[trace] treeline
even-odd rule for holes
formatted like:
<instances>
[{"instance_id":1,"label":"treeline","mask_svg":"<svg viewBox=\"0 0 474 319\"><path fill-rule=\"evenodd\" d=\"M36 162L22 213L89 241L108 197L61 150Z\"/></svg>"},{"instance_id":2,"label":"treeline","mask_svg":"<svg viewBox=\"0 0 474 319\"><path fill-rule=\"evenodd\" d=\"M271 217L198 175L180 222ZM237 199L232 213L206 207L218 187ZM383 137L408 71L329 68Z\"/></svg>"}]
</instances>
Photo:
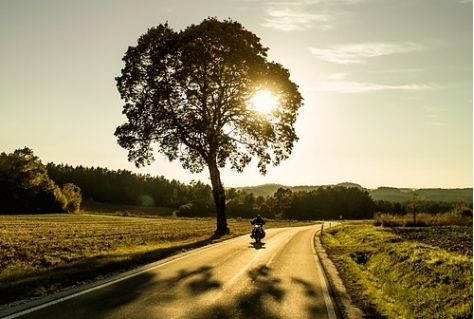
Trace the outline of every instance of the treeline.
<instances>
[{"instance_id":1,"label":"treeline","mask_svg":"<svg viewBox=\"0 0 474 319\"><path fill-rule=\"evenodd\" d=\"M102 168L89 168L81 166L59 165L49 162L46 166L50 177L58 184L73 183L79 186L85 200L143 206L159 206L175 208L175 215L181 217L203 217L215 215L211 187L199 181L194 181L187 185L174 180L170 181L162 177L155 177L148 175L137 174L124 170L115 171ZM289 189L281 188L272 196L259 196L232 188L226 190L226 208L228 217L235 218L251 218L258 214L270 218L279 218L303 220L312 219L338 219L342 217L350 219L371 218L376 210L376 205L367 192L359 189L339 186L321 188L310 192L293 192Z\"/></svg>"},{"instance_id":2,"label":"treeline","mask_svg":"<svg viewBox=\"0 0 474 319\"><path fill-rule=\"evenodd\" d=\"M432 202L454 202L473 203L473 192L472 188L444 189L426 188L413 190L415 189L385 187L380 187L369 192L374 200L385 200L393 202L398 202L402 203L410 200L414 191L425 201Z\"/></svg>"},{"instance_id":3,"label":"treeline","mask_svg":"<svg viewBox=\"0 0 474 319\"><path fill-rule=\"evenodd\" d=\"M361 219L372 218L376 210L376 204L370 197L367 192L358 189L336 186L331 186L308 192L303 191L299 192L292 192L291 190L283 188L278 189L273 196L259 196L232 188L226 190L226 207L227 215L232 218L252 218L259 214L266 218L281 219L306 220L335 219ZM180 207L178 216L201 216L194 213L193 206L197 204L200 209L206 204L203 202L198 203L194 202ZM212 208L211 194L209 193L209 200L207 206Z\"/></svg>"},{"instance_id":4,"label":"treeline","mask_svg":"<svg viewBox=\"0 0 474 319\"><path fill-rule=\"evenodd\" d=\"M459 202L431 201L421 200L417 205L417 209L421 212L429 214L435 214L448 212L452 210L457 207L464 207L467 209L472 209L472 203L468 204L464 202ZM413 209L411 205L410 201L396 202L385 200L376 201L376 212L386 213L394 215L404 215L412 212Z\"/></svg>"},{"instance_id":5,"label":"treeline","mask_svg":"<svg viewBox=\"0 0 474 319\"><path fill-rule=\"evenodd\" d=\"M373 200L377 201L381 200L386 201L402 203L409 202L414 192L416 192L423 201L453 203L451 202L465 203L469 204L473 202L473 188L467 188L446 189L436 188L422 188L418 189L406 188L382 187L375 189L370 189L364 188L360 185L355 183L340 183L335 185L315 186L287 186L279 184L267 184L249 187L240 187L236 189L246 192L250 192L258 196L271 196L280 188L290 189L294 192L304 191L309 192L320 188L321 187L334 186L353 187L368 191Z\"/></svg>"},{"instance_id":6,"label":"treeline","mask_svg":"<svg viewBox=\"0 0 474 319\"><path fill-rule=\"evenodd\" d=\"M301 220L309 220L372 219L376 213L386 213L396 215L403 215L410 214L416 211L434 215L459 209L472 212L472 204L461 202L439 202L418 200L415 205L412 200L402 202L380 201L373 200L368 191L360 188L341 186L326 186L308 191L293 191L288 188L281 187L271 196L256 196L241 190L231 189L227 190L227 212L230 217L252 218L257 214L270 218L277 218Z\"/></svg>"},{"instance_id":7,"label":"treeline","mask_svg":"<svg viewBox=\"0 0 474 319\"><path fill-rule=\"evenodd\" d=\"M186 185L175 180L170 181L162 177L154 177L150 175L136 174L126 170L110 170L106 168L85 167L81 166L74 167L69 165L57 165L49 162L46 166L49 176L53 180L59 185L66 183L73 183L81 188L82 195L84 200L113 203L126 205L149 206L161 206L177 208L186 203L194 197L194 191L206 186L200 182L192 183L190 185Z\"/></svg>"},{"instance_id":8,"label":"treeline","mask_svg":"<svg viewBox=\"0 0 474 319\"><path fill-rule=\"evenodd\" d=\"M173 208L175 217L200 217L215 216L215 211L211 187L199 181L194 181L189 184L185 184L159 176L136 174L126 170L110 170L106 168L77 166L49 163L44 167L31 149L25 148L10 154L1 153L0 158L0 213L34 213L71 212L79 210L82 199L91 201L125 205ZM279 218L300 220L335 219L371 219L376 212L402 215L413 212L414 207L410 201L398 202L383 200L374 200L369 191L362 188L343 185L322 186L309 190L298 190L282 187L278 188L272 195L263 196L235 188L226 189L226 210L229 218L253 218L257 213L267 218ZM416 211L434 214L450 211L455 207L463 206L467 207L466 203L426 201L422 200L416 203Z\"/></svg>"},{"instance_id":9,"label":"treeline","mask_svg":"<svg viewBox=\"0 0 474 319\"><path fill-rule=\"evenodd\" d=\"M25 148L15 150L12 154L7 154L3 152L0 155L0 213L7 214L55 213L62 212L74 212L79 209L82 200L80 189L75 185L69 182L65 183L60 187L49 178L45 167L37 156L36 157L31 149Z\"/></svg>"},{"instance_id":10,"label":"treeline","mask_svg":"<svg viewBox=\"0 0 474 319\"><path fill-rule=\"evenodd\" d=\"M277 218L301 220L343 219L359 219L372 218L376 210L376 205L367 192L356 188L351 188L340 186L330 186L326 187L321 187L315 190L294 192L286 188L279 188L273 195L265 198L262 196L256 198L253 213L259 213L264 216L268 216L272 218ZM247 198L252 198L253 194L247 194L243 191ZM228 205L230 212L233 212L232 205ZM254 209L260 205L258 211ZM233 198L231 204L236 200ZM240 208L244 205L240 203ZM240 191L235 192L240 194Z\"/></svg>"}]
</instances>

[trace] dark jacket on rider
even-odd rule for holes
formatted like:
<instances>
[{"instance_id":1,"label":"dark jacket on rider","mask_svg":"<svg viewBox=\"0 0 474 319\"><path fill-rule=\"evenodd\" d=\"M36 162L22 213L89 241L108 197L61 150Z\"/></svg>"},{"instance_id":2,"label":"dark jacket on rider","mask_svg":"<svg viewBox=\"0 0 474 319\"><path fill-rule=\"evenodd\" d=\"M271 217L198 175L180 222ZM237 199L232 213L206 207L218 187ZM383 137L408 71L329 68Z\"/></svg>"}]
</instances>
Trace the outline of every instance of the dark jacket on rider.
<instances>
[{"instance_id":1,"label":"dark jacket on rider","mask_svg":"<svg viewBox=\"0 0 474 319\"><path fill-rule=\"evenodd\" d=\"M264 219L259 215L256 215L258 216L254 218L251 222L252 225L259 224L264 225L266 223Z\"/></svg>"},{"instance_id":2,"label":"dark jacket on rider","mask_svg":"<svg viewBox=\"0 0 474 319\"><path fill-rule=\"evenodd\" d=\"M257 215L251 222L252 225L258 224L263 225L266 223L260 215ZM262 226L261 231L262 236L261 238L265 237L265 232ZM254 238L255 234L255 229L256 228L252 229L251 238Z\"/></svg>"}]
</instances>

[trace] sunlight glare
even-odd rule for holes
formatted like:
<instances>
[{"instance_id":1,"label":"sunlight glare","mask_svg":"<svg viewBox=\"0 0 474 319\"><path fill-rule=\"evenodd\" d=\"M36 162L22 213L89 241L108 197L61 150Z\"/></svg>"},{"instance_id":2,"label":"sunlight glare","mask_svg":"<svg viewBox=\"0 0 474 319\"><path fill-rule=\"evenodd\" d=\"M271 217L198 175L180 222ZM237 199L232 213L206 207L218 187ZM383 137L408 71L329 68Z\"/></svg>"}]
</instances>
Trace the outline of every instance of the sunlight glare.
<instances>
[{"instance_id":1,"label":"sunlight glare","mask_svg":"<svg viewBox=\"0 0 474 319\"><path fill-rule=\"evenodd\" d=\"M256 91L254 95L251 99L251 104L252 108L261 113L266 114L271 114L273 110L277 107L278 102L278 98L269 91L267 90L262 90L260 89Z\"/></svg>"}]
</instances>

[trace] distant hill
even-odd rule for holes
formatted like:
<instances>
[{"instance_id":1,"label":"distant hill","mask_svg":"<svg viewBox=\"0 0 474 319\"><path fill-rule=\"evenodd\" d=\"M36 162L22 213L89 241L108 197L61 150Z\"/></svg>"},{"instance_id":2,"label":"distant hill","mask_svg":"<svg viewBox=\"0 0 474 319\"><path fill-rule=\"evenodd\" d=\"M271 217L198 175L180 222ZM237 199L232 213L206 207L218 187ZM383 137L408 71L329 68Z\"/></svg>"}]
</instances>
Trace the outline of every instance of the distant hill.
<instances>
[{"instance_id":1,"label":"distant hill","mask_svg":"<svg viewBox=\"0 0 474 319\"><path fill-rule=\"evenodd\" d=\"M256 197L261 196L265 197L269 196L273 196L274 193L280 188L292 188L279 184L264 184L264 185L249 187L237 187L234 189L249 193L253 193Z\"/></svg>"},{"instance_id":2,"label":"distant hill","mask_svg":"<svg viewBox=\"0 0 474 319\"><path fill-rule=\"evenodd\" d=\"M473 188L451 189L430 188L422 189L395 188L385 187L380 187L374 190L368 190L374 200L385 200L395 202L403 202L411 200L413 190L417 192L421 200L429 201L448 202L463 202L469 204L473 202Z\"/></svg>"},{"instance_id":3,"label":"distant hill","mask_svg":"<svg viewBox=\"0 0 474 319\"><path fill-rule=\"evenodd\" d=\"M420 189L404 188L382 187L375 189L364 189L361 185L354 183L342 183L335 185L307 186L287 186L279 184L266 184L258 186L246 187L238 187L234 189L249 193L253 193L256 197L261 196L265 197L269 196L273 196L276 191L280 188L284 188L292 190L293 192L304 191L310 191L315 190L321 187L332 186L354 187L368 191L371 196L374 200L385 200L393 202L405 202L411 199L413 190L417 192L421 200L432 201L455 202L463 202L469 204L473 202L473 188L446 189L436 188L424 188Z\"/></svg>"},{"instance_id":4,"label":"distant hill","mask_svg":"<svg viewBox=\"0 0 474 319\"><path fill-rule=\"evenodd\" d=\"M268 196L273 196L276 191L281 188L289 189L294 192L305 191L309 192L310 191L315 190L321 187L329 186L329 185L317 186L287 186L280 184L264 184L259 186L237 187L234 189L242 191L249 193L253 193L256 197L261 196L265 197ZM365 189L361 185L353 183L341 183L334 186L355 187L361 189Z\"/></svg>"}]
</instances>

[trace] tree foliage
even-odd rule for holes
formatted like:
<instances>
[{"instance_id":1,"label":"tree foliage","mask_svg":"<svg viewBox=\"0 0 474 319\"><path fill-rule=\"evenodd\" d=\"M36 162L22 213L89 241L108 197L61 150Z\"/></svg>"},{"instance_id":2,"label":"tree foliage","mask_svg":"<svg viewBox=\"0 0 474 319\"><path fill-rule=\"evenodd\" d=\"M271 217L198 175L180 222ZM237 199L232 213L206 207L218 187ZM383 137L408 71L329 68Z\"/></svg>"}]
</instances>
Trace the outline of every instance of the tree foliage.
<instances>
[{"instance_id":1,"label":"tree foliage","mask_svg":"<svg viewBox=\"0 0 474 319\"><path fill-rule=\"evenodd\" d=\"M49 177L45 167L30 148L16 149L12 154L0 153L0 212L17 214L24 213L53 213L66 211L71 212L79 210L81 201L80 189L76 186L71 184L65 184L61 190Z\"/></svg>"},{"instance_id":2,"label":"tree foliage","mask_svg":"<svg viewBox=\"0 0 474 319\"><path fill-rule=\"evenodd\" d=\"M291 204L285 211L283 217L289 219L314 219L314 218L327 220L332 219L372 219L375 211L375 204L368 192L358 188L353 187L333 186L328 187L321 187L316 190L308 192L298 192L294 194Z\"/></svg>"},{"instance_id":3,"label":"tree foliage","mask_svg":"<svg viewBox=\"0 0 474 319\"><path fill-rule=\"evenodd\" d=\"M274 197L273 206L275 215L281 217L288 215L287 210L291 208L293 201L294 195L293 197L293 192L289 189L283 188L279 188L275 193L273 197Z\"/></svg>"},{"instance_id":4,"label":"tree foliage","mask_svg":"<svg viewBox=\"0 0 474 319\"><path fill-rule=\"evenodd\" d=\"M161 206L175 208L188 203L188 199L192 198L192 187L179 182L175 180L168 180L162 176L155 176L140 174L135 174L130 171L124 170L110 170L106 168L96 167L89 167L65 165L57 165L53 163L49 163L46 165L50 178L60 185L68 183L72 183L80 187L83 199L91 201L115 203L125 205L148 206Z\"/></svg>"},{"instance_id":5,"label":"tree foliage","mask_svg":"<svg viewBox=\"0 0 474 319\"><path fill-rule=\"evenodd\" d=\"M297 136L293 127L302 99L297 86L289 79L290 73L279 64L267 60L267 48L263 47L258 37L244 28L240 23L229 20L219 21L214 18L208 18L198 25L191 25L183 31L176 32L166 23L150 29L138 39L137 45L128 49L123 58L125 64L120 77L116 77L118 90L125 103L123 111L128 121L115 130L119 145L128 150L128 159L138 166L149 164L154 160L153 145L158 144L157 152L165 155L170 161L179 159L184 168L194 172L201 172L206 166L209 170L213 196L217 214L217 232L228 232L225 208L225 194L219 170L227 165L241 173L253 157L257 157L259 170L264 174L269 164L277 165L291 154ZM262 114L249 106L251 99L257 90L264 88L270 91L278 98L278 107L270 114Z\"/></svg>"}]
</instances>

